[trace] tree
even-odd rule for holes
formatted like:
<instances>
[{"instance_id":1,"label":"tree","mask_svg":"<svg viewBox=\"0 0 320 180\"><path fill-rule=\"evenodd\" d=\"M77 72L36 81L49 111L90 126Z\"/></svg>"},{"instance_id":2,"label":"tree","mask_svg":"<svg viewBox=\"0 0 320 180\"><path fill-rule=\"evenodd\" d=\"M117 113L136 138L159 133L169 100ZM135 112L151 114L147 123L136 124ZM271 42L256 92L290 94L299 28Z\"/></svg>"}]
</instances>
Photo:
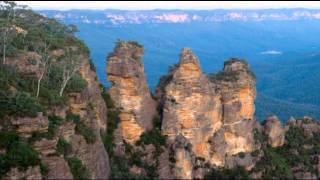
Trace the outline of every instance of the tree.
<instances>
[{"instance_id":1,"label":"tree","mask_svg":"<svg viewBox=\"0 0 320 180\"><path fill-rule=\"evenodd\" d=\"M15 28L14 24L15 20L15 9L17 6L17 4L15 2L11 1L2 1L1 3L0 1L1 19L0 17L1 33L1 38L3 62L4 65L6 62L6 53L8 44L9 44L13 37L15 33Z\"/></svg>"},{"instance_id":2,"label":"tree","mask_svg":"<svg viewBox=\"0 0 320 180\"><path fill-rule=\"evenodd\" d=\"M80 68L82 64L80 56L79 57L80 52L77 51L77 47L71 46L64 48L65 52L65 58L63 59L62 66L63 71L62 76L62 83L59 95L62 96L66 86L70 80Z\"/></svg>"},{"instance_id":3,"label":"tree","mask_svg":"<svg viewBox=\"0 0 320 180\"><path fill-rule=\"evenodd\" d=\"M40 75L38 76L37 89L36 97L38 98L39 96L41 84L41 82L48 68L51 58L49 50L50 46L49 42L48 42L45 38L43 42L37 42L40 43L36 46L35 50L40 56L40 60L39 67Z\"/></svg>"}]
</instances>

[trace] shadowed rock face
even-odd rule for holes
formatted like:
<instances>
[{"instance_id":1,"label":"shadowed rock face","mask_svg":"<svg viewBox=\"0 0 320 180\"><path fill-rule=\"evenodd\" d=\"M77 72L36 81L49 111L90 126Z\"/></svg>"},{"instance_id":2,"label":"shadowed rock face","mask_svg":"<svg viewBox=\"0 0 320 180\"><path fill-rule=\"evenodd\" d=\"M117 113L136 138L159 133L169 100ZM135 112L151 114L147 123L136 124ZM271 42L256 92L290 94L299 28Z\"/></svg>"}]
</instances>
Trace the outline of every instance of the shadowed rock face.
<instances>
[{"instance_id":1,"label":"shadowed rock face","mask_svg":"<svg viewBox=\"0 0 320 180\"><path fill-rule=\"evenodd\" d=\"M268 143L273 147L278 147L283 145L285 141L285 130L283 126L281 124L280 120L275 116L271 116L267 118L267 121L264 127L265 132L268 136Z\"/></svg>"},{"instance_id":2,"label":"shadowed rock face","mask_svg":"<svg viewBox=\"0 0 320 180\"><path fill-rule=\"evenodd\" d=\"M108 79L113 83L109 91L112 99L113 99L117 107L120 108L120 129L123 139L130 143L134 143L144 131L152 129L152 120L156 112L156 102L152 98L146 83L144 72L144 67L141 58L144 50L139 44L132 42L120 42L109 56L108 59L108 67L107 69Z\"/></svg>"},{"instance_id":3,"label":"shadowed rock face","mask_svg":"<svg viewBox=\"0 0 320 180\"><path fill-rule=\"evenodd\" d=\"M79 114L82 122L92 129L95 134L96 138L95 142L91 144L87 143L83 136L78 135L74 134L70 136L70 134L74 133L72 127L75 126L66 122L64 125L59 131L69 142L72 145L73 153L82 160L84 164L90 173L92 179L105 179L109 178L110 172L109 158L104 146L99 132L105 132L107 119L106 114L107 109L104 101L101 95L101 91L99 87L99 84L96 80L96 76L95 72L90 69L89 60L88 58L85 58L82 66L79 71L80 75L85 79L88 84L86 88L80 93L73 95L69 96L69 109L72 113Z\"/></svg>"},{"instance_id":4,"label":"shadowed rock face","mask_svg":"<svg viewBox=\"0 0 320 180\"><path fill-rule=\"evenodd\" d=\"M173 174L177 175L181 178L190 178L190 173L193 165L192 162L185 163L186 159L193 159L191 158L186 158L182 160L181 156L186 156L201 157L212 164L218 166L225 166L225 156L230 156L242 152L251 152L254 148L254 142L252 130L255 123L254 116L255 107L254 102L256 95L256 91L255 86L256 82L254 76L249 69L248 64L244 61L236 59L232 59L226 62L223 71L210 78L205 75L200 68L199 61L190 49L185 48L182 51L179 64L174 66L169 73L161 79L156 91L156 95L163 110L162 134L168 136L169 143L174 144L176 137L183 136L191 145L191 152L186 153L186 150L177 149L175 166ZM181 168L188 172L181 173Z\"/></svg>"}]
</instances>

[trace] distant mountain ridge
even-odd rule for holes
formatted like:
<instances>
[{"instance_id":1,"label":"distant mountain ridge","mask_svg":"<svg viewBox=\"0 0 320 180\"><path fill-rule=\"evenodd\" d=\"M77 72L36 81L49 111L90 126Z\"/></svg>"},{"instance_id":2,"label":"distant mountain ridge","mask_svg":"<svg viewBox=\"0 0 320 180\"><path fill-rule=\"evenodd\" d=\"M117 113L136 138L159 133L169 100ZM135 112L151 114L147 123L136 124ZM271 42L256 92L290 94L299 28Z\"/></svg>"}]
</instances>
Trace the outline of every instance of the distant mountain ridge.
<instances>
[{"instance_id":1,"label":"distant mountain ridge","mask_svg":"<svg viewBox=\"0 0 320 180\"><path fill-rule=\"evenodd\" d=\"M202 22L213 22L236 21L265 21L274 20L278 21L287 20L320 20L320 9L305 9L299 8L297 9L276 9L254 10L225 10L221 9L213 10L111 10L109 9L105 10L79 10L59 11L53 10L43 11L39 11L41 14L53 17L60 20L80 22L90 24L110 24L114 25L119 24L132 24L155 23L179 23ZM94 18L92 18L92 14L89 12L94 12ZM85 16L83 13L85 11Z\"/></svg>"}]
</instances>

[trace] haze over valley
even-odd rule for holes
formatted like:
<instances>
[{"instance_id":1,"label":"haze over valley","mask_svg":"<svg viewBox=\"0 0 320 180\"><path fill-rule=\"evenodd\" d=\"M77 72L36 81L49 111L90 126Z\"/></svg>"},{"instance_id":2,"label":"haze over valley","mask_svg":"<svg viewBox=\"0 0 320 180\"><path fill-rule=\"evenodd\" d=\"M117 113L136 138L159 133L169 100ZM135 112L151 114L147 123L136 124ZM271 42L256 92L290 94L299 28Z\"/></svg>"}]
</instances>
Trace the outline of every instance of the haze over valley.
<instances>
[{"instance_id":1,"label":"haze over valley","mask_svg":"<svg viewBox=\"0 0 320 180\"><path fill-rule=\"evenodd\" d=\"M170 65L177 63L180 51L184 47L192 48L201 61L201 66L206 73L215 73L222 67L225 60L231 57L237 57L247 59L257 77L257 85L256 116L262 121L267 115L276 114L285 122L290 116L300 117L307 115L319 118L320 100L320 77L319 73L320 67L320 35L320 10L301 9L275 9L253 10L143 10L69 10L65 11L43 10L38 12L49 17L55 18L64 23L77 25L79 29L77 36L84 41L90 48L93 61L97 67L97 74L104 85L108 86L105 70L105 61L107 53L111 52L117 39L139 41L145 48L144 62L148 85L153 92L160 77L166 73Z\"/></svg>"}]
</instances>

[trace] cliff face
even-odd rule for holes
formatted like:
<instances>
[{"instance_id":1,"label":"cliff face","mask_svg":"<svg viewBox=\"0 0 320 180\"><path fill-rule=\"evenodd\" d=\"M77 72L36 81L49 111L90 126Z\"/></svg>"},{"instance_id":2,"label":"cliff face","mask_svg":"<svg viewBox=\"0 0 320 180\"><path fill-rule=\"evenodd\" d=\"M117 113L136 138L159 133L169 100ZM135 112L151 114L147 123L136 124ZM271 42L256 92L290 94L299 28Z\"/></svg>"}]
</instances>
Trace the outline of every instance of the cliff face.
<instances>
[{"instance_id":1,"label":"cliff face","mask_svg":"<svg viewBox=\"0 0 320 180\"><path fill-rule=\"evenodd\" d=\"M250 72L248 64L240 60L232 59L226 62L223 71L210 78L202 73L197 57L192 53L190 49L183 49L181 55L179 64L174 67L168 74L162 78L156 91L156 97L158 98L163 109L162 134L168 136L169 144L174 144L176 140L177 136L182 136L190 143L192 148L188 153L184 150L178 148L175 153L176 160L174 174L179 174L179 177L187 178L194 177L193 172L195 157L200 157L205 159L205 161L217 166L224 166L226 156L231 156L243 152L250 152L254 150L253 127L255 123L254 116L255 107L254 102L256 95L254 75ZM191 159L187 164L186 159ZM181 174L181 169L186 172ZM190 158L180 158L187 156Z\"/></svg>"},{"instance_id":2,"label":"cliff face","mask_svg":"<svg viewBox=\"0 0 320 180\"><path fill-rule=\"evenodd\" d=\"M80 159L89 173L89 178L105 179L109 178L110 170L108 155L104 147L100 134L106 131L106 106L102 97L98 82L96 80L96 73L90 69L89 60L84 54L81 58L82 64L78 74L86 81L87 85L81 92L67 93L67 103L61 106L54 106L46 107L46 113L38 112L36 117L5 117L9 119L9 126L22 137L29 138L31 145L39 154L40 161L47 169L47 174L41 174L39 166L30 167L22 171L17 168L11 168L4 178L11 179L39 179L43 178L54 179L70 179L74 178L67 158L75 157ZM18 72L24 75L33 76L38 74L39 67L37 65L24 63L28 60L22 55L13 58L10 65L17 67ZM76 122L66 120L69 113L71 113L79 115L79 120L94 133L95 139L94 143L88 143L83 135L76 132ZM58 151L59 147L58 143L63 138L71 147L67 156ZM59 117L61 124L53 125L52 117ZM27 53L28 56L35 53ZM40 137L34 137L36 133Z\"/></svg>"},{"instance_id":3,"label":"cliff face","mask_svg":"<svg viewBox=\"0 0 320 180\"><path fill-rule=\"evenodd\" d=\"M227 146L226 153L230 155L236 154L240 152L248 152L252 151L253 147L253 135L252 133L254 121L254 116L255 108L254 101L256 97L256 83L254 75L250 71L249 67L247 63L243 61L235 59L231 59L225 63L224 70L213 79L214 86L220 90L223 115L222 116L224 130L224 136Z\"/></svg>"},{"instance_id":4,"label":"cliff face","mask_svg":"<svg viewBox=\"0 0 320 180\"><path fill-rule=\"evenodd\" d=\"M123 139L130 143L133 143L138 140L141 134L147 130L152 129L152 120L156 112L156 102L152 98L146 83L144 72L144 67L142 63L143 47L137 44L129 42L120 42L114 50L115 51L108 56L108 67L107 69L108 79L113 83L109 91L111 97L114 101L116 106L120 109L120 122L118 132L119 130Z\"/></svg>"},{"instance_id":5,"label":"cliff face","mask_svg":"<svg viewBox=\"0 0 320 180\"><path fill-rule=\"evenodd\" d=\"M220 128L222 124L221 117L222 113L221 108L220 96L212 87L211 89L209 78L202 73L199 62L196 56L192 53L190 49L183 49L179 64L176 69L172 73L172 80L165 86L163 95L165 94L163 105L163 111L162 134L167 135L172 142L179 134L183 136L192 144L192 150L197 156L210 159L210 156L208 140L216 130Z\"/></svg>"},{"instance_id":6,"label":"cliff face","mask_svg":"<svg viewBox=\"0 0 320 180\"><path fill-rule=\"evenodd\" d=\"M69 108L70 111L75 114L79 114L81 121L93 130L96 139L94 143L88 143L83 136L75 134L71 135L70 142L74 150L74 154L82 160L89 171L92 179L107 179L110 173L109 158L104 146L99 132L106 132L106 123L107 119L106 114L106 106L103 99L101 95L101 91L99 87L99 83L95 80L96 74L90 68L89 59L83 56L84 62L82 66L79 71L80 75L86 80L87 86L81 93L70 95ZM68 126L62 127L62 132L68 132Z\"/></svg>"}]
</instances>

